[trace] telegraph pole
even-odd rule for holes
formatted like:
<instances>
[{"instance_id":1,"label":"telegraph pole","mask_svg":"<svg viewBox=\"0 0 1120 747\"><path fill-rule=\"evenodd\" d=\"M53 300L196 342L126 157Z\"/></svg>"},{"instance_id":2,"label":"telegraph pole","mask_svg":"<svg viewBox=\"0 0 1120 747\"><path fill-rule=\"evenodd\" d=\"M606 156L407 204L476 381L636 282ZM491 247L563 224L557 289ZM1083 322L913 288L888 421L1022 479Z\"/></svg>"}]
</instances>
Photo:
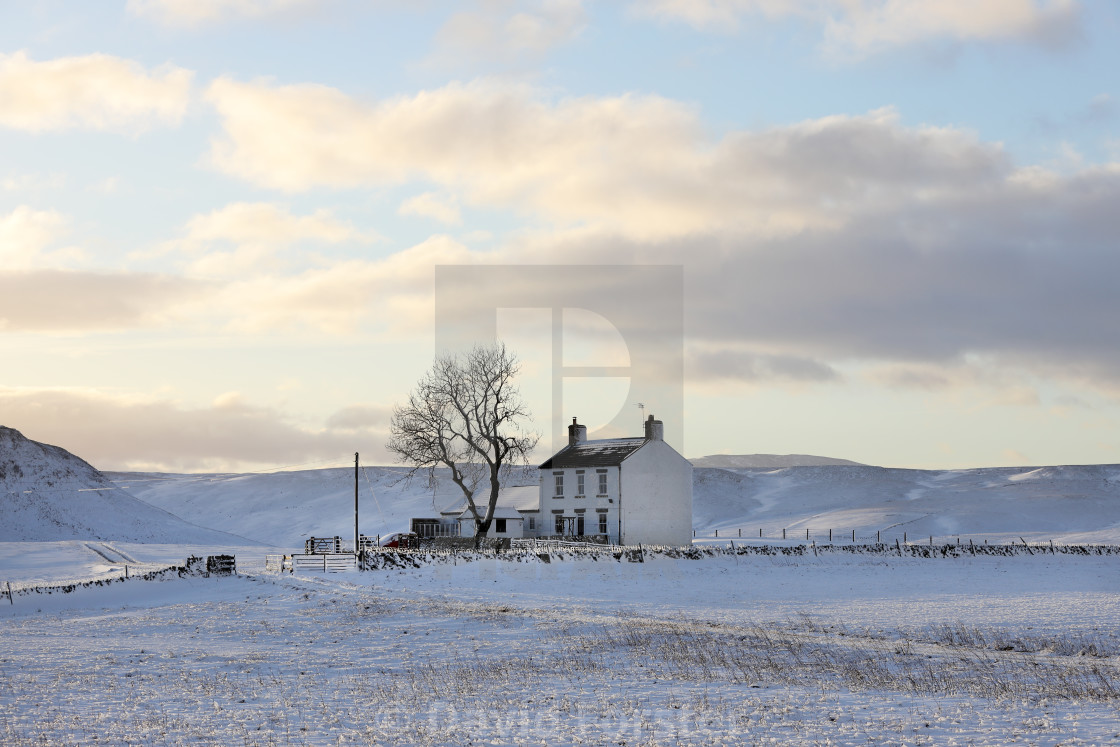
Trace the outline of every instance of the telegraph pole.
<instances>
[{"instance_id":1,"label":"telegraph pole","mask_svg":"<svg viewBox=\"0 0 1120 747\"><path fill-rule=\"evenodd\" d=\"M356 559L360 553L360 546L359 542L360 538L358 525L359 513L359 507L358 503L359 497L359 454L355 451L354 484L354 550Z\"/></svg>"}]
</instances>

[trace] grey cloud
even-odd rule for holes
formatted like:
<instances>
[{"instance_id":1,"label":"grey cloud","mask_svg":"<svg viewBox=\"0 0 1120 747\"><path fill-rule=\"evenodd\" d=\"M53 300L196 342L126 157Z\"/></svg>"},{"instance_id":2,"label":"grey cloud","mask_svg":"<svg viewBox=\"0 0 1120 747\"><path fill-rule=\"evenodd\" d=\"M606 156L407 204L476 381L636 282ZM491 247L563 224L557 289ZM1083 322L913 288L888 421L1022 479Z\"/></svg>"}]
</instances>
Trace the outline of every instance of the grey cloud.
<instances>
[{"instance_id":1,"label":"grey cloud","mask_svg":"<svg viewBox=\"0 0 1120 747\"><path fill-rule=\"evenodd\" d=\"M548 250L573 262L629 261L684 264L686 285L686 338L696 349L781 350L785 354L831 366L852 361L956 365L972 355L1043 375L1088 380L1107 387L1120 386L1120 296L1116 284L1120 273L1120 169L1099 168L1068 177L1020 172L978 180L925 200L912 195L877 212L850 216L843 225L771 240L721 232L652 244L617 238L560 241ZM723 376L735 369L725 360L714 359L693 366L693 376ZM758 370L746 364L741 372L745 379L756 375ZM928 377L915 385L931 385Z\"/></svg>"},{"instance_id":2,"label":"grey cloud","mask_svg":"<svg viewBox=\"0 0 1120 747\"><path fill-rule=\"evenodd\" d=\"M207 286L198 282L181 278L141 273L103 273L48 270L0 272L0 331L59 331L116 329L139 326L158 320L174 304L203 292Z\"/></svg>"},{"instance_id":3,"label":"grey cloud","mask_svg":"<svg viewBox=\"0 0 1120 747\"><path fill-rule=\"evenodd\" d=\"M796 382L818 382L835 381L841 378L833 368L821 362L803 357L784 355L759 354L740 351L724 350L696 352L687 356L685 374L689 381L717 380L752 381L782 380Z\"/></svg>"}]
</instances>

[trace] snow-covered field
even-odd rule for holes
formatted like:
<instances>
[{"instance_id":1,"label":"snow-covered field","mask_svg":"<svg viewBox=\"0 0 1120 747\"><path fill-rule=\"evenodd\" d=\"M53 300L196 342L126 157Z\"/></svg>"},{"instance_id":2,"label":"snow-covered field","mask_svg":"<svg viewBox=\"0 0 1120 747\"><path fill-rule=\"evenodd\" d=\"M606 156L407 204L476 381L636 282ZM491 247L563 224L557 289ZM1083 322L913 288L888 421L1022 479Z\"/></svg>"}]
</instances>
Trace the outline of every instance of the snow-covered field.
<instances>
[{"instance_id":1,"label":"snow-covered field","mask_svg":"<svg viewBox=\"0 0 1120 747\"><path fill-rule=\"evenodd\" d=\"M0 598L0 740L5 744L629 744L1099 744L1120 741L1120 590L1116 556L919 559L884 556L724 557L695 560L649 557L646 562L477 558L365 573L272 575L239 556L241 577L129 581L62 594L15 594L13 605ZM118 549L141 562L164 563L175 548L117 544Z\"/></svg>"},{"instance_id":2,"label":"snow-covered field","mask_svg":"<svg viewBox=\"0 0 1120 747\"><path fill-rule=\"evenodd\" d=\"M691 560L647 553L645 562L522 554L449 556L372 572L265 574L264 553L299 550L305 537L351 534L354 472L329 470L249 475L104 475L62 450L33 444L7 428L1 445L0 585L0 744L372 744L433 745L524 744L1120 744L1120 555L1033 554L921 558L893 554L715 555ZM906 532L913 539L1120 544L1120 466L1094 466L930 472L844 465L695 471L694 523L704 544L744 543L760 526L770 538L789 528L791 545L807 528L818 545L829 531L892 543ZM409 516L432 516L455 500L454 493L403 481L400 469L362 469L362 533L373 535L403 529ZM227 579L151 574L196 554L236 553L240 575ZM87 581L88 585L47 594L43 586Z\"/></svg>"}]
</instances>

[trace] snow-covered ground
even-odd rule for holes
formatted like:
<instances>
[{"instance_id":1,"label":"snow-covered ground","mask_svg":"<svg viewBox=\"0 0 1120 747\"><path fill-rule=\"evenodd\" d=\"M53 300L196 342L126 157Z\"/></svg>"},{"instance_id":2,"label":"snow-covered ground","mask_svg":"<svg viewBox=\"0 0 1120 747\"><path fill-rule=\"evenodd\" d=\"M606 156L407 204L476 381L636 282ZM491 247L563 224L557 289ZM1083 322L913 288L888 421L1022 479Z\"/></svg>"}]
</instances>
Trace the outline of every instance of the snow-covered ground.
<instances>
[{"instance_id":1,"label":"snow-covered ground","mask_svg":"<svg viewBox=\"0 0 1120 747\"><path fill-rule=\"evenodd\" d=\"M722 556L697 560L648 557L646 562L475 558L383 571L272 576L238 558L243 576L122 582L63 594L15 594L13 605L0 598L0 742L13 745L42 743L247 744L1099 744L1120 742L1120 590L1115 557L1032 556L941 559L808 555L801 557ZM117 545L140 562L164 562L170 549Z\"/></svg>"},{"instance_id":2,"label":"snow-covered ground","mask_svg":"<svg viewBox=\"0 0 1120 747\"><path fill-rule=\"evenodd\" d=\"M1 744L667 744L1120 744L1120 555L1035 555L919 558L892 554L717 555L692 559L647 554L646 562L518 554L501 558L460 555L368 572L265 574L264 553L298 550L307 536L349 536L353 527L352 469L245 475L102 474L63 451L22 442L10 431L4 473L6 533L0 543L0 735ZM927 472L846 465L695 470L694 521L703 544L756 542L760 526L771 543L787 528L786 543L842 538L939 539L1120 543L1120 466ZM433 516L456 501L454 490L431 491L398 469L367 467L360 472L361 530L371 535L402 529L410 516ZM239 577L142 576L202 554L235 553ZM93 581L66 593L43 586Z\"/></svg>"},{"instance_id":3,"label":"snow-covered ground","mask_svg":"<svg viewBox=\"0 0 1120 747\"><path fill-rule=\"evenodd\" d=\"M761 528L767 540L781 539L783 528L791 539L826 540L831 529L837 542L855 530L857 540L925 539L1000 542L1017 540L1120 544L1120 465L1040 467L936 471L893 469L863 466L826 466L771 469L695 469L693 519L698 538L756 538ZM162 475L107 473L126 492L188 521L281 547L300 548L307 536L353 535L354 476L352 468L244 475ZM359 477L360 529L368 537L407 529L409 517L438 517L439 511L462 501L454 486L445 485L433 493L422 479L406 481L404 468L364 467ZM536 484L535 473L518 479L518 484Z\"/></svg>"}]
</instances>

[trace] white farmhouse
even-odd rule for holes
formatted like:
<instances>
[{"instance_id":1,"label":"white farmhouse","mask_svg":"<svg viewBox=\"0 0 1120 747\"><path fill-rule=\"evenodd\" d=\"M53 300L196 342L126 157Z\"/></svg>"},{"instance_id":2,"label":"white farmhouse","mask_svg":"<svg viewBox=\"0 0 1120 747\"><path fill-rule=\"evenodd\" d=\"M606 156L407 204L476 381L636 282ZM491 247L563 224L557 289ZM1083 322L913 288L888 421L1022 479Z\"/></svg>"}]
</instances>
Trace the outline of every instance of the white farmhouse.
<instances>
[{"instance_id":1,"label":"white farmhouse","mask_svg":"<svg viewBox=\"0 0 1120 747\"><path fill-rule=\"evenodd\" d=\"M540 466L539 512L526 512L525 534L529 536L581 536L596 535L613 544L652 544L689 545L692 537L692 464L663 440L663 424L651 415L645 423L645 437L587 440L587 429L574 418L569 430L569 444Z\"/></svg>"}]
</instances>

